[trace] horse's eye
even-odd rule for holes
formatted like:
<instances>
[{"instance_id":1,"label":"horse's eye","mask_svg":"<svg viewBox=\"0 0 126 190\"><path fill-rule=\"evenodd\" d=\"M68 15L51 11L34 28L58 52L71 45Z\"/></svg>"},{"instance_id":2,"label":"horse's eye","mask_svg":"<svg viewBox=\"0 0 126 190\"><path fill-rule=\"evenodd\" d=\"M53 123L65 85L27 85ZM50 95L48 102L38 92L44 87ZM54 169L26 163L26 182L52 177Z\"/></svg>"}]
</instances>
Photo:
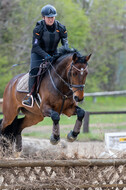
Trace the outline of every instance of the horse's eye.
<instances>
[{"instance_id":1,"label":"horse's eye","mask_svg":"<svg viewBox=\"0 0 126 190\"><path fill-rule=\"evenodd\" d=\"M73 75L74 77L77 76L77 72L74 72Z\"/></svg>"}]
</instances>

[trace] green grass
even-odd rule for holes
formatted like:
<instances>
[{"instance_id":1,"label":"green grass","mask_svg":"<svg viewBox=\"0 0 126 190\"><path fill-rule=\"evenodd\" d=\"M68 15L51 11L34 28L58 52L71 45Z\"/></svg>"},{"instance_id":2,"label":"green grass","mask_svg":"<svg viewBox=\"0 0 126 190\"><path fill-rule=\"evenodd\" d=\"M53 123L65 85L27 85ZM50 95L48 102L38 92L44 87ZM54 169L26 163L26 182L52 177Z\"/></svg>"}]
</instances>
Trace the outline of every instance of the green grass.
<instances>
[{"instance_id":1,"label":"green grass","mask_svg":"<svg viewBox=\"0 0 126 190\"><path fill-rule=\"evenodd\" d=\"M126 97L120 96L121 97L117 96L119 97L98 97L97 96L96 101L94 104L93 99L92 97L85 97L85 101L82 105L83 108L85 108L85 110L90 111L120 111L118 110L122 111L125 110L126 112Z\"/></svg>"},{"instance_id":2,"label":"green grass","mask_svg":"<svg viewBox=\"0 0 126 190\"><path fill-rule=\"evenodd\" d=\"M80 133L77 139L79 141L91 141L89 140L94 141L102 141L104 138L104 134L101 135L93 133L89 132L91 133L83 134L85 133ZM48 134L48 132L46 133L34 132L28 133L24 133L23 136L28 137L32 137L44 139L49 139L51 134L51 130ZM61 136L60 134L61 139L67 139L67 133L62 133L61 131Z\"/></svg>"},{"instance_id":3,"label":"green grass","mask_svg":"<svg viewBox=\"0 0 126 190\"><path fill-rule=\"evenodd\" d=\"M98 97L96 102L94 104L92 97L87 97L86 96L85 101L83 104L79 104L80 108L81 107L87 111L126 111L126 97ZM107 123L119 123L126 122L126 114L111 114L109 115L90 115L90 124ZM63 125L70 125L68 124L74 125L75 121L76 121L76 116L71 116L70 118L64 115L61 115L60 124ZM41 122L36 125L40 125L43 126L46 125L52 125L52 120L49 118L45 118L44 121Z\"/></svg>"},{"instance_id":4,"label":"green grass","mask_svg":"<svg viewBox=\"0 0 126 190\"><path fill-rule=\"evenodd\" d=\"M76 116L66 117L68 116L62 115L60 117L60 124L63 125L67 125L74 124L76 120ZM44 118L44 120L36 125L40 125L43 126L48 125L46 126L52 125L53 122L52 122L51 118L46 118L48 117Z\"/></svg>"},{"instance_id":5,"label":"green grass","mask_svg":"<svg viewBox=\"0 0 126 190\"><path fill-rule=\"evenodd\" d=\"M110 114L108 115L90 115L90 124L94 124L95 122L95 124L102 123L119 123L126 122L126 114L119 114L113 115L115 114Z\"/></svg>"},{"instance_id":6,"label":"green grass","mask_svg":"<svg viewBox=\"0 0 126 190\"><path fill-rule=\"evenodd\" d=\"M118 131L122 131L120 130L126 131L126 125L123 126L119 124L122 123L126 123L126 114L112 114L108 115L90 115L90 128L89 126L90 132L87 134L85 134L81 132L78 138L78 140L103 140L104 138L104 132L108 132L113 130ZM97 98L95 103L93 102L93 98L91 97L85 97L85 101L83 104L79 104L79 106L87 111L126 111L126 97L99 97ZM76 120L76 116L71 116L70 118L64 115L61 115L60 123L61 127L61 138L66 138L67 133L71 130L72 130ZM52 128L53 127L51 127L46 131L45 129L43 133L38 132L34 132L28 133L27 132L22 135L27 136L32 136L40 138L49 138L51 134ZM42 122L38 123L35 127L41 126L52 126L52 122L51 118L45 118ZM108 124L116 124L116 126L112 126ZM64 126L62 130L62 125L65 126L63 125L67 126L65 128ZM103 123L103 126L101 127L99 127L99 123L101 126ZM93 127L94 123L97 126ZM108 126L104 126L105 123ZM3 117L1 116L0 116L1 119ZM71 127L69 126L66 125L71 125Z\"/></svg>"}]
</instances>

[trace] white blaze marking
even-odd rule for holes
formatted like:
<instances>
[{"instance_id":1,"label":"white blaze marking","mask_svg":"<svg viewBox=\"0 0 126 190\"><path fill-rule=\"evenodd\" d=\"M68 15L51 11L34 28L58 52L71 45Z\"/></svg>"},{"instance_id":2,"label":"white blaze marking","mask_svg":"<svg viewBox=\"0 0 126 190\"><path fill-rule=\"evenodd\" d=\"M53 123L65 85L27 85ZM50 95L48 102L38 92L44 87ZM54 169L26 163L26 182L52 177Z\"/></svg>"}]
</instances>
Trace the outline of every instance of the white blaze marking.
<instances>
[{"instance_id":1,"label":"white blaze marking","mask_svg":"<svg viewBox=\"0 0 126 190\"><path fill-rule=\"evenodd\" d=\"M81 75L83 75L84 70L85 69L81 68Z\"/></svg>"}]
</instances>

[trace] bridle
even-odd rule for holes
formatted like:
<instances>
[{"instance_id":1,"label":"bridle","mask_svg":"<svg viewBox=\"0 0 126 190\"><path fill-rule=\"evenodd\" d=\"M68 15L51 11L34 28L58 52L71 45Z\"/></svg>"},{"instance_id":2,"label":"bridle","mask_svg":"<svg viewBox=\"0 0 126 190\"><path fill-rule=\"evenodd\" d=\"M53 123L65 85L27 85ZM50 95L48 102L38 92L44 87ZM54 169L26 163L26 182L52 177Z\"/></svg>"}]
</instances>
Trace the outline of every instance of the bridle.
<instances>
[{"instance_id":1,"label":"bridle","mask_svg":"<svg viewBox=\"0 0 126 190\"><path fill-rule=\"evenodd\" d=\"M69 92L67 94L63 94L57 87L53 79L49 68L48 70L49 76L52 84L55 90L61 95L63 100L62 105L60 110L60 114L61 114L64 104L65 100L72 97L75 92L79 90L83 91L82 90L84 89L85 85L86 84L80 85L75 85L70 82L66 82L57 72L54 66L50 63L50 65L55 73L62 82L69 88ZM71 71L72 73L72 68L74 68L78 71L81 72L81 76L87 68L87 65L86 68L82 70L83 69L78 69L77 67L73 65L73 60L70 66L70 68L68 72L68 81L72 81L70 79ZM77 90L73 91L72 88L77 88Z\"/></svg>"},{"instance_id":2,"label":"bridle","mask_svg":"<svg viewBox=\"0 0 126 190\"><path fill-rule=\"evenodd\" d=\"M76 91L81 90L82 92L85 86L85 84L81 85L76 85L72 84L72 81L70 79L72 71L72 67L73 68L79 72L80 72L80 73L82 76L85 70L86 70L88 66L86 65L85 69L81 68L82 69L78 69L73 63L73 60L72 63L68 72L68 78L69 84L71 88L77 88L78 90ZM70 81L71 81L71 82L70 83Z\"/></svg>"},{"instance_id":3,"label":"bridle","mask_svg":"<svg viewBox=\"0 0 126 190\"><path fill-rule=\"evenodd\" d=\"M50 63L50 65L56 74L65 85L71 90L73 89L71 88L77 88L77 90L73 92L73 93L79 90L81 90L82 91L85 86L85 84L81 85L79 85L71 84L73 83L69 81L71 81L70 78L72 70L72 68L73 68L80 72L82 76L84 72L87 68L87 65L84 70L83 68L79 69L74 65L73 66L73 61L70 66L70 68L68 72L68 80L69 82L66 82L57 72L54 66ZM56 89L57 88L54 82L54 79L53 81L49 68L48 71L50 78L54 85L53 86L55 85Z\"/></svg>"}]
</instances>

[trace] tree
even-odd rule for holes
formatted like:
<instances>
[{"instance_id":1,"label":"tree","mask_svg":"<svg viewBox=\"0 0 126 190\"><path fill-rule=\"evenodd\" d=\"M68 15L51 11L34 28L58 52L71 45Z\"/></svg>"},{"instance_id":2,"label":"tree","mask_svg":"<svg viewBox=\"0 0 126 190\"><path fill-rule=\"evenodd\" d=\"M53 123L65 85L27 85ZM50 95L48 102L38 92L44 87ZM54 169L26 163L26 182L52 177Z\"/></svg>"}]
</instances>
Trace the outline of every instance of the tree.
<instances>
[{"instance_id":1,"label":"tree","mask_svg":"<svg viewBox=\"0 0 126 190\"><path fill-rule=\"evenodd\" d=\"M122 26L124 26L124 22L126 13L125 6L125 1L121 0L120 1L116 0L110 0L112 1L106 0L95 0L92 5L90 12L88 15L90 19L91 34L89 39L87 41L86 51L91 51L93 52L92 61L90 72L90 76L88 78L88 82L90 90L115 90L119 89L117 84L117 80L118 66L119 61L118 57L119 53L125 49L124 33L121 30Z\"/></svg>"},{"instance_id":2,"label":"tree","mask_svg":"<svg viewBox=\"0 0 126 190\"><path fill-rule=\"evenodd\" d=\"M76 48L80 50L84 49L84 48L88 34L90 30L89 21L88 23L88 18L84 13L82 9L81 9L77 3L75 3L71 0L64 0L62 1L54 1L57 3L55 3L57 8L58 14L57 18L58 18L60 22L64 24L67 28L68 32L68 38L70 46Z\"/></svg>"},{"instance_id":3,"label":"tree","mask_svg":"<svg viewBox=\"0 0 126 190\"><path fill-rule=\"evenodd\" d=\"M2 93L4 89L4 86L11 78L17 74L29 71L30 55L32 43L32 32L35 25L37 21L42 19L41 14L41 8L46 4L44 0L35 0L37 1L31 0L2 0L2 5L0 8L1 18L5 18L1 21L2 23L2 30L0 34L0 55L1 69L0 74L2 77L1 83L3 83L1 91ZM69 0L58 1L54 0L49 0L48 2L56 7L58 14L57 18L62 24L66 25L68 32L68 38L70 46L79 49L83 49L80 47L84 47L89 29L88 21L87 17L83 13L83 12L79 7L79 5ZM7 76L5 74L9 72L8 76L5 80L3 75ZM3 65L6 65L6 70L3 71ZM21 66L11 68L16 64Z\"/></svg>"}]
</instances>

